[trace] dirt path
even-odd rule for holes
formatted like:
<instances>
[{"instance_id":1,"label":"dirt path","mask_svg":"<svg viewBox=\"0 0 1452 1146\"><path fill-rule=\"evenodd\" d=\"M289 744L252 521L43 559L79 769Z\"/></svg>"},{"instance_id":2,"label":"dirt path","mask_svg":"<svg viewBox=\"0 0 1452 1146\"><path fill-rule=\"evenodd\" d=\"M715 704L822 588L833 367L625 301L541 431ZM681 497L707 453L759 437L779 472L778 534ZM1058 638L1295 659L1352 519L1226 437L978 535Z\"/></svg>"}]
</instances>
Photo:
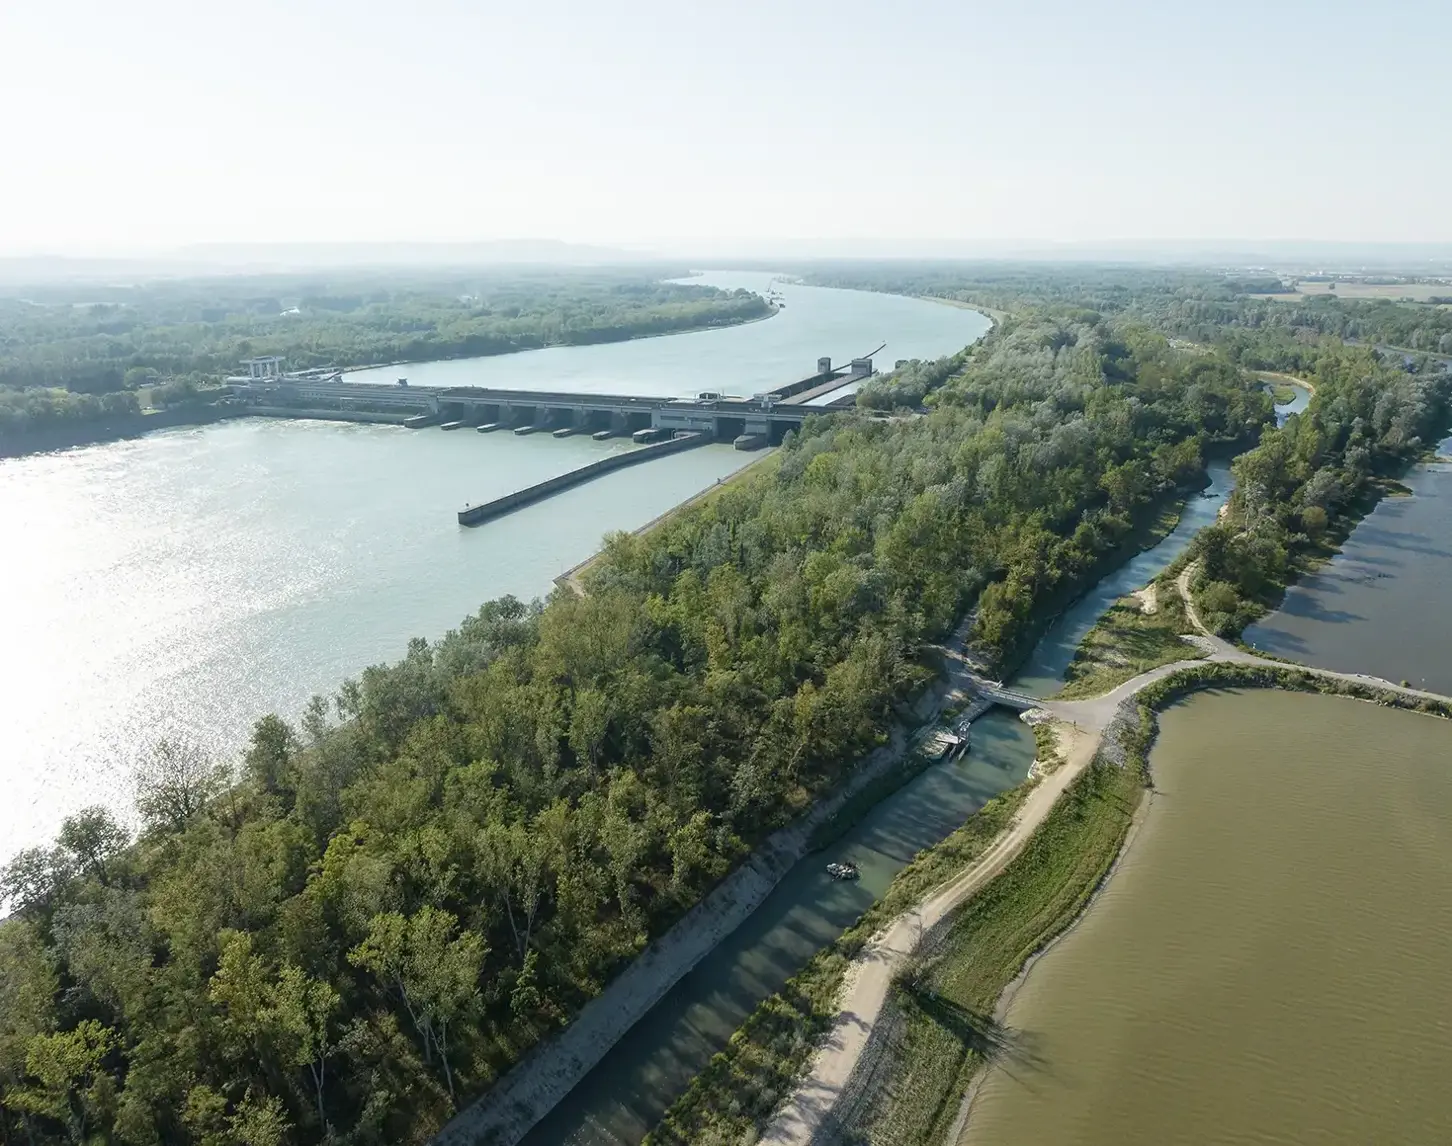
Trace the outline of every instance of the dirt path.
<instances>
[{"instance_id":1,"label":"dirt path","mask_svg":"<svg viewBox=\"0 0 1452 1146\"><path fill-rule=\"evenodd\" d=\"M855 961L845 978L836 1022L803 1079L763 1133L760 1142L772 1146L808 1146L843 1091L861 1059L887 997L893 973L915 949L923 934L998 874L1017 855L1069 785L1092 762L1103 735L1123 703L1153 683L1182 670L1214 662L1297 669L1321 677L1372 686L1411 697L1452 703L1452 698L1395 684L1382 678L1271 661L1243 651L1209 631L1194 606L1188 587L1194 572L1193 564L1180 574L1178 585L1196 634L1184 638L1206 651L1206 658L1179 661L1150 670L1099 697L1073 701L1045 700L1041 709L1056 719L1065 764L1045 777L1027 797L1016 820L971 866L913 909L903 914L871 941Z\"/></svg>"},{"instance_id":2,"label":"dirt path","mask_svg":"<svg viewBox=\"0 0 1452 1146\"><path fill-rule=\"evenodd\" d=\"M893 974L916 947L922 936L953 910L1000 873L1015 858L1073 780L1089 765L1098 749L1100 734L1061 724L1056 726L1065 763L1039 780L1025 800L1015 820L973 864L915 908L903 914L868 944L849 971L836 1023L816 1057L808 1075L759 1140L765 1146L807 1146L827 1113L832 1109L860 1059L890 989Z\"/></svg>"},{"instance_id":3,"label":"dirt path","mask_svg":"<svg viewBox=\"0 0 1452 1146\"><path fill-rule=\"evenodd\" d=\"M1232 659L1247 655L1240 652L1236 647L1214 634L1203 621L1193 600L1190 584L1201 563L1196 561L1187 565L1177 579L1177 589L1184 603L1187 616L1197 634L1201 639L1200 643L1209 649L1213 655L1218 654L1223 658Z\"/></svg>"},{"instance_id":4,"label":"dirt path","mask_svg":"<svg viewBox=\"0 0 1452 1146\"><path fill-rule=\"evenodd\" d=\"M1304 378L1286 373L1270 371L1255 371L1257 375L1263 379L1271 379L1300 388L1307 390L1313 395L1316 391L1315 384Z\"/></svg>"}]
</instances>

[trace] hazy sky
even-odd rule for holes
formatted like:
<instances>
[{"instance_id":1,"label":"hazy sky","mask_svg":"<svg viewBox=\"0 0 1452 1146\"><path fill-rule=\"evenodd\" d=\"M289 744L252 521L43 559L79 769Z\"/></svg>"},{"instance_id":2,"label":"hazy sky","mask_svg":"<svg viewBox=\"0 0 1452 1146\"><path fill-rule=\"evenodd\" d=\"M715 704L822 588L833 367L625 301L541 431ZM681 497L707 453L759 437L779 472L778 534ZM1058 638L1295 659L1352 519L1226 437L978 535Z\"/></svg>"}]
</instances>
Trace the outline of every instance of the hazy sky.
<instances>
[{"instance_id":1,"label":"hazy sky","mask_svg":"<svg viewBox=\"0 0 1452 1146\"><path fill-rule=\"evenodd\" d=\"M602 242L765 239L1245 239L1452 240L1452 0L997 0L730 0L17 0L0 0L0 252L138 249L206 241L431 240L543 237Z\"/></svg>"}]
</instances>

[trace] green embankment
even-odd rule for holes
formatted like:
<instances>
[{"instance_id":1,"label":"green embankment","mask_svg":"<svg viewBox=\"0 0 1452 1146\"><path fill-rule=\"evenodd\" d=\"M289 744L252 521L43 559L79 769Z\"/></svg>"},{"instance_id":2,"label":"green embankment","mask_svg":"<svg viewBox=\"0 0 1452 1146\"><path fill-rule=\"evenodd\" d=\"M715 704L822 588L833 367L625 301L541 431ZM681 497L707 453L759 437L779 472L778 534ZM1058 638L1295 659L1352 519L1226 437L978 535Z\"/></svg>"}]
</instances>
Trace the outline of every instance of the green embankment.
<instances>
[{"instance_id":1,"label":"green embankment","mask_svg":"<svg viewBox=\"0 0 1452 1146\"><path fill-rule=\"evenodd\" d=\"M1072 784L1020 855L1002 874L951 916L946 932L930 944L924 958L900 976L879 1023L886 1024L885 1062L871 1071L872 1083L837 1112L846 1141L864 1136L876 1146L938 1142L953 1122L973 1072L992 1054L1028 1055L991 1018L998 999L1029 958L1071 924L1115 861L1143 791L1140 769L1097 762Z\"/></svg>"},{"instance_id":2,"label":"green embankment","mask_svg":"<svg viewBox=\"0 0 1452 1146\"><path fill-rule=\"evenodd\" d=\"M1090 697L1103 694L1149 669L1200 655L1194 646L1182 640L1182 635L1194 632L1173 577L1166 575L1151 583L1153 611L1146 611L1146 599L1131 595L1116 601L1085 637L1065 674L1067 683L1059 695L1068 698Z\"/></svg>"},{"instance_id":3,"label":"green embankment","mask_svg":"<svg viewBox=\"0 0 1452 1146\"><path fill-rule=\"evenodd\" d=\"M865 912L855 926L818 954L777 993L764 1000L647 1137L642 1146L704 1146L740 1142L765 1120L786 1096L836 1016L834 1000L849 963L874 933L975 859L1010 825L1029 787L1025 784L990 801L953 834L920 854L898 874L885 896Z\"/></svg>"}]
</instances>

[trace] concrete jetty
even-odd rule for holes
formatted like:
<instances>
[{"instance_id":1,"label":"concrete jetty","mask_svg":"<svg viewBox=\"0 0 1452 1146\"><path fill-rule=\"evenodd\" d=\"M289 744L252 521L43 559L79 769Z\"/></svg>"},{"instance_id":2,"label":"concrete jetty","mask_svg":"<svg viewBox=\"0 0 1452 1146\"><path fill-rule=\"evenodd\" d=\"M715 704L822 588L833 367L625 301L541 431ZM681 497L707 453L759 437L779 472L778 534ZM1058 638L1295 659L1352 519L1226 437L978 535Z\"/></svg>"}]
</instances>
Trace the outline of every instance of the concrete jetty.
<instances>
[{"instance_id":1,"label":"concrete jetty","mask_svg":"<svg viewBox=\"0 0 1452 1146\"><path fill-rule=\"evenodd\" d=\"M668 440L610 455L595 462L484 503L466 506L457 515L459 524L470 526L478 525L612 471L705 444L713 440L709 433L688 432Z\"/></svg>"}]
</instances>

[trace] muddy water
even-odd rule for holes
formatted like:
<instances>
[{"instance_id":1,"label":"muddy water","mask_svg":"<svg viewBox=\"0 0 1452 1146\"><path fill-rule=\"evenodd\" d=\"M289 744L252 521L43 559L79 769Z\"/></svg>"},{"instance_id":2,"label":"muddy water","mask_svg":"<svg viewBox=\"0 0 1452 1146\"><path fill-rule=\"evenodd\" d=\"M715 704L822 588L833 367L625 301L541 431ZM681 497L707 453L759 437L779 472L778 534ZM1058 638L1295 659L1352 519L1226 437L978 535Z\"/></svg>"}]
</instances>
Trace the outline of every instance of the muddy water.
<instances>
[{"instance_id":1,"label":"muddy water","mask_svg":"<svg viewBox=\"0 0 1452 1146\"><path fill-rule=\"evenodd\" d=\"M961 1142L977 1146L1110 1146L1221 1143L1243 1146L1452 1142L1452 977L1452 723L1332 697L1253 692L1201 695L1166 712L1152 762L1159 791L1117 874L1078 927L1038 963L1009 1009L1006 1021L1041 1058L1041 1067L989 1071Z\"/></svg>"}]
</instances>

